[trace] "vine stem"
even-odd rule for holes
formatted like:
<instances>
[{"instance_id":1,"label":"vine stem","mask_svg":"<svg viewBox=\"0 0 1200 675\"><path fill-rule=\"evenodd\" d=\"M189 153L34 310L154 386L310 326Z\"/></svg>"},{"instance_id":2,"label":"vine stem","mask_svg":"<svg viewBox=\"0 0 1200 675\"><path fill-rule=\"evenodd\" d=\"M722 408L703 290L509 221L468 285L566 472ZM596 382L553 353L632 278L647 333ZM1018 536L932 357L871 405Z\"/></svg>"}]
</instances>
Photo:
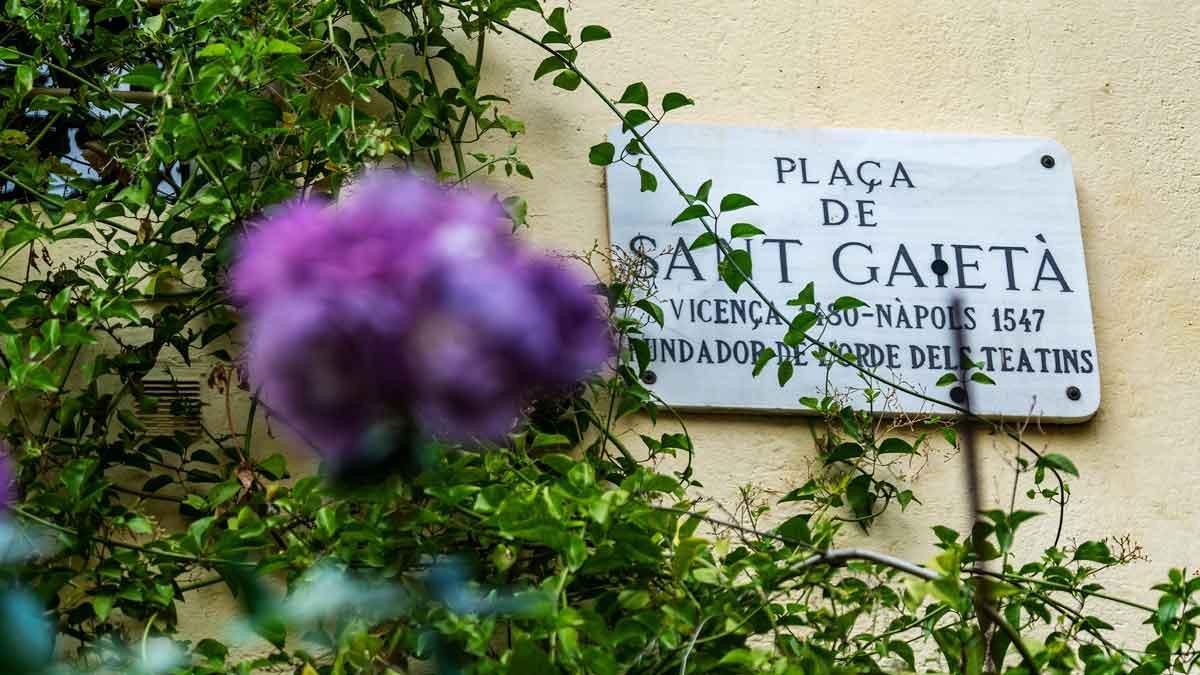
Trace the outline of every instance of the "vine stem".
<instances>
[{"instance_id":1,"label":"vine stem","mask_svg":"<svg viewBox=\"0 0 1200 675\"><path fill-rule=\"evenodd\" d=\"M126 101L115 95L115 90L104 87L69 69L59 65L49 58L43 58L14 49L9 50L23 58L44 62L48 68L56 71L105 96L118 103L121 108L147 120L151 116L133 105L127 105Z\"/></svg>"},{"instance_id":2,"label":"vine stem","mask_svg":"<svg viewBox=\"0 0 1200 675\"><path fill-rule=\"evenodd\" d=\"M986 424L994 430L1005 434L1040 460L1043 455L1022 438L997 423L979 416L968 409L953 402L939 399L899 382L894 382L847 358L839 351L831 348L821 340L804 333L804 341L827 352L840 363L881 384L925 402L948 408L968 419ZM559 59L564 66L579 76L580 80L600 99L611 112L624 122L625 118L613 100L569 59L534 36L502 19L490 18L491 22L519 36ZM714 237L719 249L746 284L766 305L770 313L786 324L790 323L788 319L766 295L730 254L733 250L709 222L709 216L703 216L698 219L707 233ZM646 140L646 136L634 127L630 127L630 132L676 191L690 206L696 199L688 194ZM1065 484L1058 469L1047 465L1059 485L1058 499L1059 509L1058 522L1053 546L1057 547L1061 539L1066 507ZM484 16L482 11L443 0L436 0L439 4L465 14Z\"/></svg>"},{"instance_id":3,"label":"vine stem","mask_svg":"<svg viewBox=\"0 0 1200 675\"><path fill-rule=\"evenodd\" d=\"M687 662L696 644L698 638L703 628L713 616L707 616L697 626L691 637L689 643L682 656L679 672L680 675L686 675Z\"/></svg>"},{"instance_id":4,"label":"vine stem","mask_svg":"<svg viewBox=\"0 0 1200 675\"><path fill-rule=\"evenodd\" d=\"M891 568L906 574L929 581L934 581L943 577L936 572L900 558L872 550L856 548L827 549L816 553L797 564L793 571L797 571L821 565L837 567L855 560L865 561ZM1022 640L1017 630L991 605L981 604L976 606L997 626L1007 635L1032 673L1040 672L1034 657ZM768 538L787 539L776 535L758 533ZM730 523L721 523L726 525L745 529ZM698 516L706 520L711 520L706 517Z\"/></svg>"},{"instance_id":5,"label":"vine stem","mask_svg":"<svg viewBox=\"0 0 1200 675\"><path fill-rule=\"evenodd\" d=\"M250 562L197 556L150 548L138 545L105 538L89 537L94 540L111 546L182 561L212 565L223 565L249 567L257 567L255 563ZM19 506L14 505L9 507L12 512L25 519L56 531L76 537L83 537L78 531L58 524L30 513Z\"/></svg>"},{"instance_id":6,"label":"vine stem","mask_svg":"<svg viewBox=\"0 0 1200 675\"><path fill-rule=\"evenodd\" d=\"M701 521L740 532L771 540L791 546L802 548L809 551L820 551L818 547L795 539L745 526L736 523L715 518L688 509L648 504L648 508L659 511L696 518Z\"/></svg>"},{"instance_id":7,"label":"vine stem","mask_svg":"<svg viewBox=\"0 0 1200 675\"><path fill-rule=\"evenodd\" d=\"M714 524L800 548L805 548L816 552L797 565L797 570L822 564L839 566L851 560L862 560L886 566L926 580L934 580L940 578L937 573L914 563L891 555L867 549L851 548L820 550L810 544L788 537L747 527L681 508L653 505L647 505L650 509L693 517ZM1074 587L1056 582L1013 574L994 572L977 566L961 570L971 576L986 576L1017 584L1030 584L1064 592L1093 597L1151 613L1158 611L1154 607L1101 592ZM1012 627L1005 620L1002 624L997 618L1004 620L993 608L991 617L1007 634ZM1180 625L1200 629L1200 625L1180 616L1175 621ZM1014 645L1020 645L1019 640L1013 639Z\"/></svg>"},{"instance_id":8,"label":"vine stem","mask_svg":"<svg viewBox=\"0 0 1200 675\"><path fill-rule=\"evenodd\" d=\"M626 469L632 471L641 463L637 460L623 443L599 417L593 412L589 410L584 411L585 416L595 424L602 434L615 445L627 464Z\"/></svg>"},{"instance_id":9,"label":"vine stem","mask_svg":"<svg viewBox=\"0 0 1200 675\"><path fill-rule=\"evenodd\" d=\"M1012 583L1022 583L1035 585L1064 592L1093 597L1151 613L1157 613L1157 608L1141 603L1125 599L1098 591L1094 591L1046 580L1007 573L1001 573L979 568L973 568L968 570L971 574L988 576ZM1186 619L1181 616L1175 620L1181 625L1188 626L1200 630L1200 624Z\"/></svg>"},{"instance_id":10,"label":"vine stem","mask_svg":"<svg viewBox=\"0 0 1200 675\"><path fill-rule=\"evenodd\" d=\"M101 90L102 95L123 102L147 105L158 102L162 97L154 92L111 90ZM74 97L82 90L64 87L34 87L28 92L28 96L37 96L41 95L59 98Z\"/></svg>"}]
</instances>

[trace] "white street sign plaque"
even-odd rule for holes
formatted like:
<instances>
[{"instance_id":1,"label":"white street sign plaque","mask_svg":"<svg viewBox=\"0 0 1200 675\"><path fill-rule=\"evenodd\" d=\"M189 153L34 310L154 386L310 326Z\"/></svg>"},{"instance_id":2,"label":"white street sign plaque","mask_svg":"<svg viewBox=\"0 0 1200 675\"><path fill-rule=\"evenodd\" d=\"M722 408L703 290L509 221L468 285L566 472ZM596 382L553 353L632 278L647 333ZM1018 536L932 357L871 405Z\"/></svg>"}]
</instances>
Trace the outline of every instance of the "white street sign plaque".
<instances>
[{"instance_id":1,"label":"white street sign plaque","mask_svg":"<svg viewBox=\"0 0 1200 675\"><path fill-rule=\"evenodd\" d=\"M798 308L787 305L812 281L823 318L809 333L854 354L858 363L889 379L947 401L953 390L936 382L959 367L953 332L961 328L966 353L997 385L971 385L971 410L987 416L1076 423L1092 417L1100 402L1099 366L1071 159L1063 147L1048 139L829 129L782 130L662 124L648 139L652 148L690 194L711 178L710 202L715 210L729 192L749 196L756 204L721 214L717 228L730 245L751 255L753 283L790 319ZM692 246L705 230L697 218L671 225L686 205L647 157L626 156L657 177L658 191L642 191L640 173L617 162L607 172L610 230L613 244L640 257L645 277L651 277L667 325L647 327L655 391L672 405L689 409L799 411L801 396L820 397L833 389L860 395L865 383L851 368L824 369L803 345L796 349L783 343L787 327L747 285L733 293L718 275L718 246ZM776 385L776 361L755 380L750 374L755 358L767 348L794 364L794 377L782 388ZM945 413L946 409L900 392L893 401L892 412ZM840 296L858 297L866 306L834 313L829 306ZM731 238L731 226L749 222L766 234ZM630 138L616 129L609 137L619 154ZM957 314L950 306L955 295L962 301Z\"/></svg>"}]
</instances>

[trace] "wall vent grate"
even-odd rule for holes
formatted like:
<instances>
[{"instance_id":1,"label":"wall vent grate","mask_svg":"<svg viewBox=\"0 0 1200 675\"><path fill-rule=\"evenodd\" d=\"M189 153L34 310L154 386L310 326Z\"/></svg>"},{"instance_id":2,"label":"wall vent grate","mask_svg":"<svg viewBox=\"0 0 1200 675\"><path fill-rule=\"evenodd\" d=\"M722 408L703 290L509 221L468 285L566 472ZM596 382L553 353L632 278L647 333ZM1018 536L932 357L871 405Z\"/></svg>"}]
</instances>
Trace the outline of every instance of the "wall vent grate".
<instances>
[{"instance_id":1,"label":"wall vent grate","mask_svg":"<svg viewBox=\"0 0 1200 675\"><path fill-rule=\"evenodd\" d=\"M144 395L157 398L157 405L154 410L141 412L138 416L150 434L172 436L178 431L191 435L198 434L202 431L201 402L201 384L198 380L175 379L144 379L142 383Z\"/></svg>"}]
</instances>

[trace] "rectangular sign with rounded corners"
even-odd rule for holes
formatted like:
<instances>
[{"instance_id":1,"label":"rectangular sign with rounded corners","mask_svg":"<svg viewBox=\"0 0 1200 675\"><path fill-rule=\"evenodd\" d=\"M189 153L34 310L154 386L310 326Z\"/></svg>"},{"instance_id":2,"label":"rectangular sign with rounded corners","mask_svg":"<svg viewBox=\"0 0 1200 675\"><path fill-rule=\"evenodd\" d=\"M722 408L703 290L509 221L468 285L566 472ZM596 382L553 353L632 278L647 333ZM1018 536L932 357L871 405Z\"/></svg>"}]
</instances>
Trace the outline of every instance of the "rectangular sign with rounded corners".
<instances>
[{"instance_id":1,"label":"rectangular sign with rounded corners","mask_svg":"<svg viewBox=\"0 0 1200 675\"><path fill-rule=\"evenodd\" d=\"M681 408L762 411L803 411L827 396L844 396L880 412L943 414L951 409L928 400L961 401L969 390L971 410L984 416L1076 423L1092 417L1100 402L1099 367L1072 165L1065 148L1048 139L829 129L782 130L661 124L646 140L693 202L691 206L629 134L617 129L609 135L615 155L606 175L612 244L626 252L627 272L651 292L664 320L660 328L650 307L644 343L636 345L647 365L643 378L667 403ZM855 366L826 364L816 340L849 356ZM959 380L960 365L967 367L968 388Z\"/></svg>"}]
</instances>

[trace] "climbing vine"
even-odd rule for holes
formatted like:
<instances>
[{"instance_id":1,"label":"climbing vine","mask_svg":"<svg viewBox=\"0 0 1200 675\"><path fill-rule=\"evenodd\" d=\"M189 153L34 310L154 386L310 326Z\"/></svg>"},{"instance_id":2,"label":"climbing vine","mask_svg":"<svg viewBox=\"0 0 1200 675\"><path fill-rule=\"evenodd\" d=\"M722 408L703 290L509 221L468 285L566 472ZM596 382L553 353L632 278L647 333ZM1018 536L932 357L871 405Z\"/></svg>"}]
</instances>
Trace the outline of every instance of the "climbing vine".
<instances>
[{"instance_id":1,"label":"climbing vine","mask_svg":"<svg viewBox=\"0 0 1200 675\"><path fill-rule=\"evenodd\" d=\"M722 194L719 185L682 186L654 150L654 129L693 98L633 81L617 97L588 77L585 66L613 36L601 25L575 25L568 9L530 0L318 0L8 0L0 17L0 350L6 495L1 534L0 657L5 672L396 673L426 661L441 672L784 673L880 671L1157 673L1197 668L1200 577L1172 569L1152 605L1115 597L1102 587L1102 572L1145 555L1126 537L1073 543L1067 509L1076 466L1062 454L1035 449L1017 429L975 419L965 407L888 380L822 339L822 321L858 302L809 286L784 308L770 303L755 284L751 255L729 243L764 233L720 218L753 202L753 195ZM776 500L748 486L739 505L707 502L690 459L697 451L685 419L642 384L650 361L644 330L667 320L635 257L619 250L594 250L571 272L510 236L526 227L538 167L523 160L519 104L485 78L491 44L499 39L526 45L536 57L529 78L594 99L623 125L628 141L588 148L589 163L637 171L642 190L678 193L681 226L699 227L692 247L716 246L724 253L720 276L733 292L758 295L786 328L780 340L861 377L867 404L857 408L842 391L795 392L807 409L814 461L810 478ZM923 508L913 472L930 452L966 450L981 426L1008 439L1015 473L1011 500L981 506L970 533L934 526L935 560L919 565L870 548L872 527ZM226 624L180 633L179 607L221 588L243 610ZM959 412L962 421L882 417L895 390ZM1135 648L1103 617L1120 605L1145 615L1148 639ZM775 371L758 386L791 385L791 363L765 351L747 378ZM1053 540L1018 548L1022 525L1034 518L1056 519ZM205 367L208 409L198 410L177 370ZM466 233L478 259L441 244ZM494 197L480 179L512 177ZM279 445L312 463L290 467ZM948 379L992 386L966 371ZM593 296L576 276L594 270Z\"/></svg>"}]
</instances>

